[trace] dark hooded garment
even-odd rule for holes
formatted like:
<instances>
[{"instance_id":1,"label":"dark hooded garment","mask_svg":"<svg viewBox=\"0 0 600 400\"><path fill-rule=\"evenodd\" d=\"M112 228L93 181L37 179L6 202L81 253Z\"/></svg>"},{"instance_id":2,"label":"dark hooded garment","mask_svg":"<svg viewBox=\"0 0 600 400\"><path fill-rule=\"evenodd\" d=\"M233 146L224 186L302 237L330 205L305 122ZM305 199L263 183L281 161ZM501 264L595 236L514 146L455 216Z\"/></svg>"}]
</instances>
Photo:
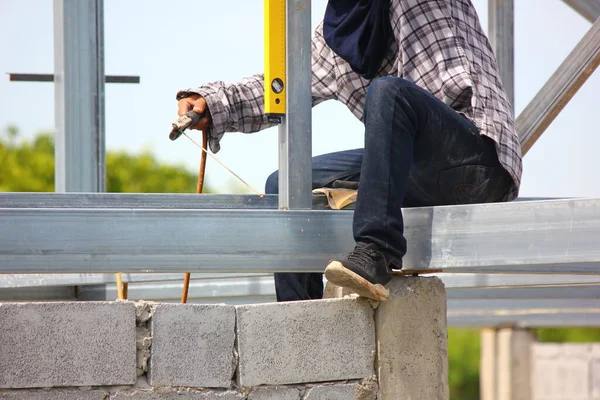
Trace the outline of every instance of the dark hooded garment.
<instances>
[{"instance_id":1,"label":"dark hooded garment","mask_svg":"<svg viewBox=\"0 0 600 400\"><path fill-rule=\"evenodd\" d=\"M389 48L389 44L393 36L390 20L390 0L329 0L326 9L323 26L323 33L325 41L332 50L349 64L354 71L366 79L371 79L375 77Z\"/></svg>"}]
</instances>

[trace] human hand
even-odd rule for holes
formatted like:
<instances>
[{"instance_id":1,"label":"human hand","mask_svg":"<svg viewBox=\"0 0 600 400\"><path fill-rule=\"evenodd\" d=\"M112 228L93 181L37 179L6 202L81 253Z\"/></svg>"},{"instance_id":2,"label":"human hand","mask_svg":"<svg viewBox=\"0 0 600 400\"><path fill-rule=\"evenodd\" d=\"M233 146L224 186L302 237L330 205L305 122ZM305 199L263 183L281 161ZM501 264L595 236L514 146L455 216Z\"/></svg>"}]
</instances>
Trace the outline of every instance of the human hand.
<instances>
[{"instance_id":1,"label":"human hand","mask_svg":"<svg viewBox=\"0 0 600 400\"><path fill-rule=\"evenodd\" d=\"M201 130L203 131L208 128L209 128L212 123L212 118L205 99L201 96L197 94L194 94L187 97L181 99L178 103L178 115L182 115L193 109L193 111L199 114L203 114L204 112L204 117L200 119L198 123L194 125L189 127L189 129Z\"/></svg>"}]
</instances>

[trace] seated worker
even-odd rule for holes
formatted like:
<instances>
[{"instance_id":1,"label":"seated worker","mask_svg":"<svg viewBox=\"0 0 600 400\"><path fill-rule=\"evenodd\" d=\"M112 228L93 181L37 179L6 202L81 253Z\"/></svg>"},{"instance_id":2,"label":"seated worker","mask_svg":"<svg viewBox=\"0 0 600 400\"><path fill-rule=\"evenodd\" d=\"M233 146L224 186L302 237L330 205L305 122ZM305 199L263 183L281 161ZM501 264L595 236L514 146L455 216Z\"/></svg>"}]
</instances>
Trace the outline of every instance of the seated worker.
<instances>
[{"instance_id":1,"label":"seated worker","mask_svg":"<svg viewBox=\"0 0 600 400\"><path fill-rule=\"evenodd\" d=\"M312 96L313 106L330 99L341 100L365 126L364 148L313 157L313 188L330 186L335 180L359 181L353 221L353 235L357 246L343 259L332 261L325 269L326 280L368 298L385 301L389 291L384 287L391 279L391 269L401 269L407 246L404 234L402 207L448 205L510 201L517 197L522 173L522 158L519 140L515 130L512 110L500 79L494 54L470 0L329 0L323 21L319 24L312 41ZM207 130L211 151L217 152L224 132L237 131L251 133L271 126L263 112L263 75L255 75L234 83L215 82L178 92L177 97L180 116L191 109L208 114L193 129ZM321 299L323 294L323 274L309 273L274 274L278 301ZM276 172L267 179L266 193L278 193L278 180Z\"/></svg>"}]
</instances>

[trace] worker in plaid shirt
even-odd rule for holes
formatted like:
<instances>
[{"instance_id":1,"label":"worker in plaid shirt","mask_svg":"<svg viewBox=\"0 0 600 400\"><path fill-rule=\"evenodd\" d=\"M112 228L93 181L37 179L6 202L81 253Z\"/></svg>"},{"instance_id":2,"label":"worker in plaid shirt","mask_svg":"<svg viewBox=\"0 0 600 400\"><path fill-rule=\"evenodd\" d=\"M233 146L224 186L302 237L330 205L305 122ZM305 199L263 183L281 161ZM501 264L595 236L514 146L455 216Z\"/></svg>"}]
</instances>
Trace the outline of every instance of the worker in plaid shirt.
<instances>
[{"instance_id":1,"label":"worker in plaid shirt","mask_svg":"<svg viewBox=\"0 0 600 400\"><path fill-rule=\"evenodd\" d=\"M313 188L331 186L335 180L359 181L352 231L357 245L344 259L332 261L324 271L328 281L351 290L360 295L382 301L389 296L385 286L391 279L391 269L400 269L407 249L401 207L445 205L509 201L517 197L522 171L521 149L514 125L512 110L500 80L494 54L470 0L329 0L323 21L316 30L312 43L312 92L313 106L332 98L343 102L365 125L365 148L323 155L313 158ZM211 150L216 153L224 132L254 132L271 126L263 112L263 75L256 75L234 83L215 82L177 93L180 115L192 109L207 114L194 128L207 132ZM322 298L323 290L322 274L274 274L278 301L304 300ZM266 193L277 193L277 172L267 179Z\"/></svg>"}]
</instances>

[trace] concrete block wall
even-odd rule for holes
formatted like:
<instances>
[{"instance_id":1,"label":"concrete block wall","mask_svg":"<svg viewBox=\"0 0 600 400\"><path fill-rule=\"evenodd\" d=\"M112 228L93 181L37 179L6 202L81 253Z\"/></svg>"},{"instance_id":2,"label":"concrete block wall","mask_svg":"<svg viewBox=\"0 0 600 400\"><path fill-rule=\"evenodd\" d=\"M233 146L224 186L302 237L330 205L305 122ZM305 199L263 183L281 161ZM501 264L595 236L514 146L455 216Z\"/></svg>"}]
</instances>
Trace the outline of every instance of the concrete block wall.
<instances>
[{"instance_id":1,"label":"concrete block wall","mask_svg":"<svg viewBox=\"0 0 600 400\"><path fill-rule=\"evenodd\" d=\"M336 400L415 399L447 400L447 367L445 313L445 295L442 282L435 278L408 278L394 280L393 293L410 304L403 310L393 311L402 304L386 307L357 298L330 299L318 301L237 306L221 305L168 304L143 302L0 303L0 400L45 399L151 400L158 399ZM397 380L387 375L399 370L399 363L411 373L400 372ZM435 390L412 388L409 379L416 385L434 386ZM393 319L391 325L378 322L378 318ZM415 300L424 304L411 313ZM378 358L385 361L385 372L378 364ZM376 327L388 333L377 336ZM380 389L379 380L386 382ZM398 341L396 347L389 341Z\"/></svg>"},{"instance_id":2,"label":"concrete block wall","mask_svg":"<svg viewBox=\"0 0 600 400\"><path fill-rule=\"evenodd\" d=\"M573 344L539 343L529 330L517 328L501 328L482 331L481 388L481 400L600 400L600 344Z\"/></svg>"},{"instance_id":3,"label":"concrete block wall","mask_svg":"<svg viewBox=\"0 0 600 400\"><path fill-rule=\"evenodd\" d=\"M532 400L600 400L600 344L569 344L533 343L531 350L532 369L531 370Z\"/></svg>"}]
</instances>

